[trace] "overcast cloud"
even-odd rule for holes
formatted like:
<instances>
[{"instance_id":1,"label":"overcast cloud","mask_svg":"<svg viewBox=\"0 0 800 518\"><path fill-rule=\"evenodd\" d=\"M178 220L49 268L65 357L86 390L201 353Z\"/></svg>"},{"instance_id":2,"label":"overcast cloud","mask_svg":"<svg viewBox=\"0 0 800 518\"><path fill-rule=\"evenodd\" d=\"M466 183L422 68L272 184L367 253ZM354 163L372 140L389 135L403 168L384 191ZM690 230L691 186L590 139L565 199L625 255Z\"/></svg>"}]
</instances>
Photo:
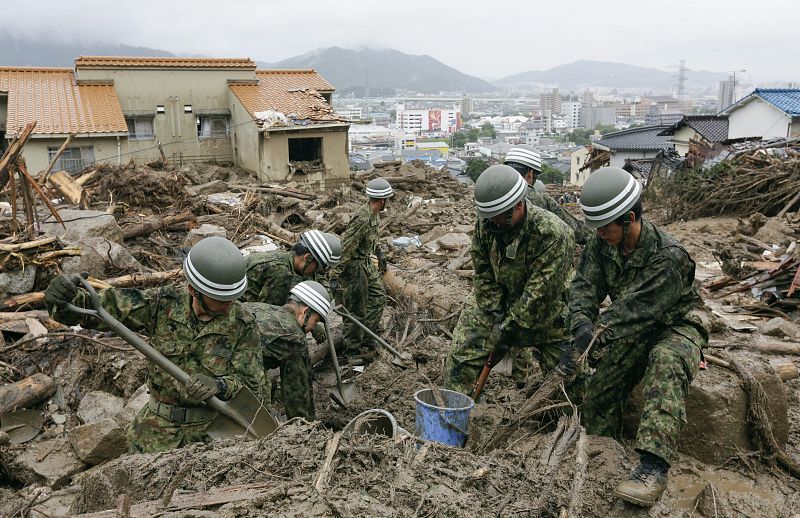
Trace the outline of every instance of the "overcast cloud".
<instances>
[{"instance_id":1,"label":"overcast cloud","mask_svg":"<svg viewBox=\"0 0 800 518\"><path fill-rule=\"evenodd\" d=\"M496 78L527 70L544 69L583 58L664 68L686 58L688 68L720 71L747 69L752 80L800 80L800 35L797 30L798 4L791 0L705 0L639 1L608 0L587 2L515 0L468 1L292 0L277 1L207 0L51 1L5 2L1 10L4 28L13 34L72 41L118 43L162 49L177 53L217 56L246 56L269 63L327 46L367 46L392 48L412 54L428 54L464 72L487 78Z\"/></svg>"}]
</instances>

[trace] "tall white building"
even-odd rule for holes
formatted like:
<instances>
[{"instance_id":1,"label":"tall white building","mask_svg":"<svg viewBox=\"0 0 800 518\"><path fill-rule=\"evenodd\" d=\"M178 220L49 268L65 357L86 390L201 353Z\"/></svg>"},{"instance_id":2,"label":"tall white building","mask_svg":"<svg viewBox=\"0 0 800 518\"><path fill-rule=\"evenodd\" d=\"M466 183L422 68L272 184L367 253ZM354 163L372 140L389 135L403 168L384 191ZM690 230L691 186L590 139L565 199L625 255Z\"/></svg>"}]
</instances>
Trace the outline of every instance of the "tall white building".
<instances>
[{"instance_id":1,"label":"tall white building","mask_svg":"<svg viewBox=\"0 0 800 518\"><path fill-rule=\"evenodd\" d=\"M566 119L567 129L573 129L580 127L580 119L582 103L571 101L569 102L561 102L561 113Z\"/></svg>"},{"instance_id":2,"label":"tall white building","mask_svg":"<svg viewBox=\"0 0 800 518\"><path fill-rule=\"evenodd\" d=\"M461 128L461 119L460 106L456 106L450 109L406 109L404 103L395 105L397 123L399 128L408 133L416 133L434 131L440 131L444 133L453 133Z\"/></svg>"}]
</instances>

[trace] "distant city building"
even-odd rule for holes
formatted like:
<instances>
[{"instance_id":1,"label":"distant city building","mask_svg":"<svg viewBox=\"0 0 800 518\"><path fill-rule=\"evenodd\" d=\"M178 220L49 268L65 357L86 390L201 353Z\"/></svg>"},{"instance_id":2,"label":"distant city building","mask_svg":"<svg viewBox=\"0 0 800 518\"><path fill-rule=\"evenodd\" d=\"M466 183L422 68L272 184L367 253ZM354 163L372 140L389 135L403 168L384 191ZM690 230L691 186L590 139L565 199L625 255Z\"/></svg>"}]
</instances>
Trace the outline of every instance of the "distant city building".
<instances>
[{"instance_id":1,"label":"distant city building","mask_svg":"<svg viewBox=\"0 0 800 518\"><path fill-rule=\"evenodd\" d=\"M474 100L466 96L461 99L460 105L460 109L462 116L467 116L474 112Z\"/></svg>"},{"instance_id":2,"label":"distant city building","mask_svg":"<svg viewBox=\"0 0 800 518\"><path fill-rule=\"evenodd\" d=\"M670 96L649 96L645 97L642 97L640 101L643 106L647 106L652 110L654 104L657 112L668 111L680 111L681 107L680 100Z\"/></svg>"},{"instance_id":3,"label":"distant city building","mask_svg":"<svg viewBox=\"0 0 800 518\"><path fill-rule=\"evenodd\" d=\"M550 93L540 94L540 109L543 115L548 113L555 114L561 114L561 97L558 88L554 88Z\"/></svg>"},{"instance_id":4,"label":"distant city building","mask_svg":"<svg viewBox=\"0 0 800 518\"><path fill-rule=\"evenodd\" d=\"M614 125L616 121L616 108L613 106L583 106L581 109L580 122L579 126L588 129L594 129L599 125Z\"/></svg>"},{"instance_id":5,"label":"distant city building","mask_svg":"<svg viewBox=\"0 0 800 518\"><path fill-rule=\"evenodd\" d=\"M395 105L397 123L399 128L408 133L432 132L453 133L461 128L462 124L461 119L460 106L449 109L406 109L404 103Z\"/></svg>"},{"instance_id":6,"label":"distant city building","mask_svg":"<svg viewBox=\"0 0 800 518\"><path fill-rule=\"evenodd\" d=\"M442 155L446 155L449 151L449 145L445 142L416 142L416 150L423 151L438 151Z\"/></svg>"},{"instance_id":7,"label":"distant city building","mask_svg":"<svg viewBox=\"0 0 800 518\"><path fill-rule=\"evenodd\" d=\"M735 89L735 85L733 77L728 78L730 79L720 81L719 85L718 102L717 107L719 112L732 105L736 101Z\"/></svg>"},{"instance_id":8,"label":"distant city building","mask_svg":"<svg viewBox=\"0 0 800 518\"><path fill-rule=\"evenodd\" d=\"M561 102L561 113L566 119L566 127L569 129L573 129L579 127L580 123L580 116L582 105L582 103L573 101Z\"/></svg>"},{"instance_id":9,"label":"distant city building","mask_svg":"<svg viewBox=\"0 0 800 518\"><path fill-rule=\"evenodd\" d=\"M345 107L340 107L336 109L336 113L347 119L352 120L362 120L362 107L353 105L349 105Z\"/></svg>"},{"instance_id":10,"label":"distant city building","mask_svg":"<svg viewBox=\"0 0 800 518\"><path fill-rule=\"evenodd\" d=\"M680 111L673 111L665 111L654 113L650 112L645 117L645 124L657 126L668 126L676 124L684 118L684 114Z\"/></svg>"},{"instance_id":11,"label":"distant city building","mask_svg":"<svg viewBox=\"0 0 800 518\"><path fill-rule=\"evenodd\" d=\"M570 184L581 187L590 173L589 168L582 170L581 169L589 158L590 154L589 146L581 146L576 148L571 152L570 159Z\"/></svg>"},{"instance_id":12,"label":"distant city building","mask_svg":"<svg viewBox=\"0 0 800 518\"><path fill-rule=\"evenodd\" d=\"M586 105L591 105L595 102L595 98L594 94L590 89L589 91L588 89L584 91L583 96L583 104Z\"/></svg>"}]
</instances>

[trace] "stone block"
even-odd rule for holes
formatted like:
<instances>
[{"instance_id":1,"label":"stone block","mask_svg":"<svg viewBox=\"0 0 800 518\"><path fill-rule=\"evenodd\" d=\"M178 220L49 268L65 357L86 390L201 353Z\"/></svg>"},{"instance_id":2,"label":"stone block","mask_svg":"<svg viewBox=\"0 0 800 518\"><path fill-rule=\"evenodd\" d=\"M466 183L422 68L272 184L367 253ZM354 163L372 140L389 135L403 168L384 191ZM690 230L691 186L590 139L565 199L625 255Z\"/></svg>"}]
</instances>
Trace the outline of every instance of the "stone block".
<instances>
[{"instance_id":1,"label":"stone block","mask_svg":"<svg viewBox=\"0 0 800 518\"><path fill-rule=\"evenodd\" d=\"M225 228L211 224L203 224L195 229L191 229L184 240L183 245L184 249L189 249L203 239L214 236L227 237L227 232Z\"/></svg>"},{"instance_id":2,"label":"stone block","mask_svg":"<svg viewBox=\"0 0 800 518\"><path fill-rule=\"evenodd\" d=\"M112 418L106 418L101 420L78 426L69 431L69 440L79 459L90 465L96 465L119 456L127 451L129 447L125 432L118 422Z\"/></svg>"},{"instance_id":3,"label":"stone block","mask_svg":"<svg viewBox=\"0 0 800 518\"><path fill-rule=\"evenodd\" d=\"M794 338L800 337L800 326L781 317L775 317L759 326L759 330L762 334L781 338L785 337Z\"/></svg>"},{"instance_id":4,"label":"stone block","mask_svg":"<svg viewBox=\"0 0 800 518\"><path fill-rule=\"evenodd\" d=\"M56 438L30 444L21 454L9 462L6 469L13 478L27 484L47 485L55 489L63 487L69 482L72 476L84 470L86 466L77 456L66 438Z\"/></svg>"},{"instance_id":5,"label":"stone block","mask_svg":"<svg viewBox=\"0 0 800 518\"><path fill-rule=\"evenodd\" d=\"M198 185L186 188L187 193L193 196L205 195L227 191L228 187L224 181L218 180L212 180L212 181Z\"/></svg>"},{"instance_id":6,"label":"stone block","mask_svg":"<svg viewBox=\"0 0 800 518\"><path fill-rule=\"evenodd\" d=\"M15 270L0 272L0 297L3 298L13 295L27 293L33 290L37 270L35 265L27 265L23 270Z\"/></svg>"},{"instance_id":7,"label":"stone block","mask_svg":"<svg viewBox=\"0 0 800 518\"><path fill-rule=\"evenodd\" d=\"M424 246L434 252L441 250L459 251L471 245L472 240L466 233L447 233L430 242L426 242Z\"/></svg>"},{"instance_id":8,"label":"stone block","mask_svg":"<svg viewBox=\"0 0 800 518\"><path fill-rule=\"evenodd\" d=\"M49 236L60 236L64 241L71 242L79 241L92 237L102 237L121 244L123 240L122 232L114 216L105 212L89 210L69 209L59 209L59 214L66 224L66 230L50 215L41 225L42 231Z\"/></svg>"},{"instance_id":9,"label":"stone block","mask_svg":"<svg viewBox=\"0 0 800 518\"><path fill-rule=\"evenodd\" d=\"M108 393L100 391L93 391L86 394L80 402L78 407L77 414L82 423L90 423L98 421L103 419L112 417L119 413L123 408L124 403L123 399Z\"/></svg>"},{"instance_id":10,"label":"stone block","mask_svg":"<svg viewBox=\"0 0 800 518\"><path fill-rule=\"evenodd\" d=\"M62 263L62 270L66 273L76 273L87 272L94 277L105 278L113 271L126 270L143 271L143 267L124 246L108 239L100 237L91 237L72 243L81 247L82 252L80 256L67 258Z\"/></svg>"}]
</instances>

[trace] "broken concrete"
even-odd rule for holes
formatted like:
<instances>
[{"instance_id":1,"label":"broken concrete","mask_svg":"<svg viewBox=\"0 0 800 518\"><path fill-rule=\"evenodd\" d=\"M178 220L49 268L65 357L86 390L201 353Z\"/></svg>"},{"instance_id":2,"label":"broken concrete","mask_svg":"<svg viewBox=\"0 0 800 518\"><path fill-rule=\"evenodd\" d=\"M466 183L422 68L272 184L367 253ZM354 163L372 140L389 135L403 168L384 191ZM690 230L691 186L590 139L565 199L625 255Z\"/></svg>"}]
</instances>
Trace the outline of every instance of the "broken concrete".
<instances>
[{"instance_id":1,"label":"broken concrete","mask_svg":"<svg viewBox=\"0 0 800 518\"><path fill-rule=\"evenodd\" d=\"M96 465L115 458L126 452L129 447L125 432L118 422L112 418L107 418L76 427L69 431L69 440L77 455L80 460L90 465Z\"/></svg>"},{"instance_id":2,"label":"broken concrete","mask_svg":"<svg viewBox=\"0 0 800 518\"><path fill-rule=\"evenodd\" d=\"M30 444L25 448L21 454L11 459L5 469L15 479L27 484L47 485L55 489L61 488L68 483L73 475L82 471L87 467L80 461L66 438L61 437Z\"/></svg>"},{"instance_id":3,"label":"broken concrete","mask_svg":"<svg viewBox=\"0 0 800 518\"><path fill-rule=\"evenodd\" d=\"M133 421L134 417L140 412L149 401L150 397L146 384L141 386L133 393L125 404L121 411L114 416L115 419L122 424L127 424Z\"/></svg>"},{"instance_id":4,"label":"broken concrete","mask_svg":"<svg viewBox=\"0 0 800 518\"><path fill-rule=\"evenodd\" d=\"M191 196L207 195L227 191L229 186L222 180L212 180L212 181L202 184L185 188L186 192Z\"/></svg>"},{"instance_id":5,"label":"broken concrete","mask_svg":"<svg viewBox=\"0 0 800 518\"><path fill-rule=\"evenodd\" d=\"M131 271L140 272L144 270L143 266L133 256L126 248L115 242L103 237L91 237L72 243L79 245L82 251L80 256L67 258L62 263L62 270L66 273L75 273L88 272L92 276L99 278L104 278L122 271Z\"/></svg>"},{"instance_id":6,"label":"broken concrete","mask_svg":"<svg viewBox=\"0 0 800 518\"><path fill-rule=\"evenodd\" d=\"M122 399L106 392L98 391L93 391L86 394L80 402L77 412L79 419L84 423L91 423L99 421L106 418L110 418L118 414L123 408L124 403Z\"/></svg>"},{"instance_id":7,"label":"broken concrete","mask_svg":"<svg viewBox=\"0 0 800 518\"><path fill-rule=\"evenodd\" d=\"M785 337L790 338L800 338L800 326L781 317L775 317L759 326L759 330L762 334L781 338Z\"/></svg>"},{"instance_id":8,"label":"broken concrete","mask_svg":"<svg viewBox=\"0 0 800 518\"><path fill-rule=\"evenodd\" d=\"M472 240L466 233L447 233L431 241L425 243L424 246L434 252L441 250L446 250L450 251L457 250L461 250L466 247L471 245Z\"/></svg>"},{"instance_id":9,"label":"broken concrete","mask_svg":"<svg viewBox=\"0 0 800 518\"><path fill-rule=\"evenodd\" d=\"M82 241L87 238L100 237L120 243L123 239L121 229L113 215L101 211L70 209L60 209L58 213L65 223L66 229L51 216L46 219L41 225L41 229L44 234L50 236L57 236L68 242Z\"/></svg>"},{"instance_id":10,"label":"broken concrete","mask_svg":"<svg viewBox=\"0 0 800 518\"><path fill-rule=\"evenodd\" d=\"M198 242L208 237L214 237L212 236L227 238L227 231L223 227L211 224L202 224L200 227L190 230L183 242L183 249L189 249Z\"/></svg>"}]
</instances>

